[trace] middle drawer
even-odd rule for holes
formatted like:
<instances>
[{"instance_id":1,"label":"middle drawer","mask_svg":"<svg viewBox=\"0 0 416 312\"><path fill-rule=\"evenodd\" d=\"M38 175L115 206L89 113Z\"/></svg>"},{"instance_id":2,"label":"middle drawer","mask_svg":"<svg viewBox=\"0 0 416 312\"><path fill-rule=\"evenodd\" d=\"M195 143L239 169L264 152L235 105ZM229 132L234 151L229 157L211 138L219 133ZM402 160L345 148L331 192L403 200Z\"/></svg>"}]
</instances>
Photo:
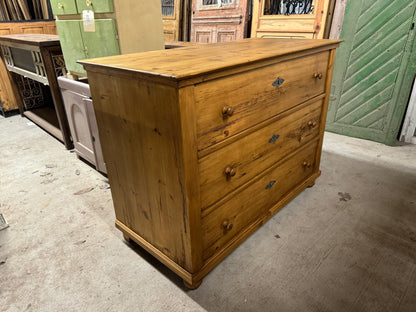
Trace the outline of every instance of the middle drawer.
<instances>
[{"instance_id":1,"label":"middle drawer","mask_svg":"<svg viewBox=\"0 0 416 312\"><path fill-rule=\"evenodd\" d=\"M207 207L223 197L234 189L248 181L271 166L292 151L308 142L319 133L320 120L323 98L313 102L308 102L301 105L278 116L275 121L264 127L202 158L199 163L200 181L201 181L200 192L201 207Z\"/></svg>"}]
</instances>

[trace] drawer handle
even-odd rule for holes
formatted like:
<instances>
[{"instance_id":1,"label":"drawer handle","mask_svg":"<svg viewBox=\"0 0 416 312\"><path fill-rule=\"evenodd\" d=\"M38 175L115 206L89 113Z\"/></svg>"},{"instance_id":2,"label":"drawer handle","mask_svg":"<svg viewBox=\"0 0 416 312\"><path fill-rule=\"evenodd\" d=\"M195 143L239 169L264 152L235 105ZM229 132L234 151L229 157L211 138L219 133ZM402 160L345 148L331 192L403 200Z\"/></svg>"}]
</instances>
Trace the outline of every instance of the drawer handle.
<instances>
[{"instance_id":1,"label":"drawer handle","mask_svg":"<svg viewBox=\"0 0 416 312\"><path fill-rule=\"evenodd\" d=\"M222 111L223 117L224 118L230 117L232 116L234 112L234 108L232 107L223 107Z\"/></svg>"},{"instance_id":2,"label":"drawer handle","mask_svg":"<svg viewBox=\"0 0 416 312\"><path fill-rule=\"evenodd\" d=\"M276 180L272 180L274 181L270 181L269 184L264 188L267 190L271 189L276 182Z\"/></svg>"},{"instance_id":3,"label":"drawer handle","mask_svg":"<svg viewBox=\"0 0 416 312\"><path fill-rule=\"evenodd\" d=\"M304 161L302 165L304 166L302 167L309 168L313 165L309 162Z\"/></svg>"},{"instance_id":4,"label":"drawer handle","mask_svg":"<svg viewBox=\"0 0 416 312\"><path fill-rule=\"evenodd\" d=\"M236 175L236 171L233 167L229 166L225 169L225 171L224 172L227 177L228 178L232 177Z\"/></svg>"},{"instance_id":5,"label":"drawer handle","mask_svg":"<svg viewBox=\"0 0 416 312\"><path fill-rule=\"evenodd\" d=\"M314 73L313 76L313 78L317 79L315 78L322 79L323 76L322 73Z\"/></svg>"},{"instance_id":6,"label":"drawer handle","mask_svg":"<svg viewBox=\"0 0 416 312\"><path fill-rule=\"evenodd\" d=\"M92 6L92 1L88 0L86 0L86 5L88 6Z\"/></svg>"},{"instance_id":7,"label":"drawer handle","mask_svg":"<svg viewBox=\"0 0 416 312\"><path fill-rule=\"evenodd\" d=\"M281 135L274 134L269 140L268 142L271 143L275 143L280 136Z\"/></svg>"},{"instance_id":8,"label":"drawer handle","mask_svg":"<svg viewBox=\"0 0 416 312\"><path fill-rule=\"evenodd\" d=\"M285 80L282 78L278 77L272 84L273 86L277 87L281 86L284 82Z\"/></svg>"},{"instance_id":9,"label":"drawer handle","mask_svg":"<svg viewBox=\"0 0 416 312\"><path fill-rule=\"evenodd\" d=\"M224 220L222 224L223 229L227 231L231 230L233 228L233 224L228 220Z\"/></svg>"},{"instance_id":10,"label":"drawer handle","mask_svg":"<svg viewBox=\"0 0 416 312\"><path fill-rule=\"evenodd\" d=\"M318 122L315 122L309 121L307 125L308 125L308 127L312 128L316 127L317 123Z\"/></svg>"},{"instance_id":11,"label":"drawer handle","mask_svg":"<svg viewBox=\"0 0 416 312\"><path fill-rule=\"evenodd\" d=\"M64 7L62 3L58 3L58 5L57 5L59 9L63 9L63 7Z\"/></svg>"}]
</instances>

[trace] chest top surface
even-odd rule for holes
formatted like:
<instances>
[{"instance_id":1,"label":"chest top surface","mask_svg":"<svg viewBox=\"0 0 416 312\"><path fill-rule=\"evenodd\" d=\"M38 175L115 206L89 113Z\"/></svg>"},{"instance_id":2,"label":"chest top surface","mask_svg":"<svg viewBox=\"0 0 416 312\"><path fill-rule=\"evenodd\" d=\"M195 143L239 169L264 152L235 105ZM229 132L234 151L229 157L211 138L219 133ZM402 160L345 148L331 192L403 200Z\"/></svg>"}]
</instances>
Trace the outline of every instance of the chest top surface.
<instances>
[{"instance_id":1,"label":"chest top surface","mask_svg":"<svg viewBox=\"0 0 416 312\"><path fill-rule=\"evenodd\" d=\"M80 61L88 71L99 71L101 67L105 67L107 72L114 72L127 71L133 73L138 73L151 76L165 77L175 80L182 80L243 65L249 64L264 60L272 59L310 50L329 49L337 47L341 41L324 39L320 40L314 39L274 39L253 38L221 43L204 44L175 49L163 50L93 59Z\"/></svg>"}]
</instances>

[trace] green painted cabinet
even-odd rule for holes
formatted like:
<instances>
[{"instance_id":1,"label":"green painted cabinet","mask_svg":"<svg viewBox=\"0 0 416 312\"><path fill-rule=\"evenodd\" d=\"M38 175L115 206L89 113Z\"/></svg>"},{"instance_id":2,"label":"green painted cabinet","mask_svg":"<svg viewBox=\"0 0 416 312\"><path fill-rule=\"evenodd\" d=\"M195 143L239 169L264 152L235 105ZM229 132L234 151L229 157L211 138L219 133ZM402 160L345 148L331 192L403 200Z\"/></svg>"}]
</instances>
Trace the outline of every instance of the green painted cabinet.
<instances>
[{"instance_id":1,"label":"green painted cabinet","mask_svg":"<svg viewBox=\"0 0 416 312\"><path fill-rule=\"evenodd\" d=\"M82 14L82 10L90 10L96 13L106 13L113 12L113 0L50 0L51 6L54 14L57 15Z\"/></svg>"},{"instance_id":2,"label":"green painted cabinet","mask_svg":"<svg viewBox=\"0 0 416 312\"><path fill-rule=\"evenodd\" d=\"M391 145L395 143L407 104L413 80L416 73L415 18L416 1L410 0L395 1L387 0L372 1L368 0L350 0L347 4L341 36L345 41L337 51L326 129L337 133L376 141Z\"/></svg>"},{"instance_id":3,"label":"green painted cabinet","mask_svg":"<svg viewBox=\"0 0 416 312\"><path fill-rule=\"evenodd\" d=\"M78 11L78 13L82 13L83 10L91 10L95 12L96 13L104 13L113 12L113 1L111 0L76 0L77 7Z\"/></svg>"},{"instance_id":4,"label":"green painted cabinet","mask_svg":"<svg viewBox=\"0 0 416 312\"><path fill-rule=\"evenodd\" d=\"M164 44L161 1L157 0L51 0L51 5L55 14L57 30L59 35L67 69L72 76L85 76L86 73L81 65L76 61L92 58L110 56L114 55L164 49ZM82 13L85 9L94 11L94 19L84 22Z\"/></svg>"},{"instance_id":5,"label":"green painted cabinet","mask_svg":"<svg viewBox=\"0 0 416 312\"><path fill-rule=\"evenodd\" d=\"M61 15L76 14L78 13L76 4L75 0L50 0L52 10L54 15Z\"/></svg>"},{"instance_id":6,"label":"green painted cabinet","mask_svg":"<svg viewBox=\"0 0 416 312\"><path fill-rule=\"evenodd\" d=\"M66 62L67 69L75 73L83 73L85 72L82 66L75 61L79 60L98 57L117 55L121 53L118 44L115 23L113 19L101 19L95 21L95 32L85 32L83 26L83 21L79 20L61 20L55 21L60 38L62 48Z\"/></svg>"}]
</instances>

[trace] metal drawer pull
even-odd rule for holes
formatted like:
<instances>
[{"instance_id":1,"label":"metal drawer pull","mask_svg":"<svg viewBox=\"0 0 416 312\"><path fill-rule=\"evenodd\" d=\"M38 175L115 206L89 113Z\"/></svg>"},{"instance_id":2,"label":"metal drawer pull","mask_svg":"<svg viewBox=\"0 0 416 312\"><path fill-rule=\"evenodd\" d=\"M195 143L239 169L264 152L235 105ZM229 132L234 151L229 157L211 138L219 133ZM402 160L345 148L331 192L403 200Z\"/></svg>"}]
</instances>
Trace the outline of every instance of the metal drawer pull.
<instances>
[{"instance_id":1,"label":"metal drawer pull","mask_svg":"<svg viewBox=\"0 0 416 312\"><path fill-rule=\"evenodd\" d=\"M313 76L313 78L317 79L315 78L322 79L323 76L322 73L314 73Z\"/></svg>"},{"instance_id":2,"label":"metal drawer pull","mask_svg":"<svg viewBox=\"0 0 416 312\"><path fill-rule=\"evenodd\" d=\"M87 6L91 6L92 5L92 1L88 0L86 0L86 4Z\"/></svg>"},{"instance_id":3,"label":"metal drawer pull","mask_svg":"<svg viewBox=\"0 0 416 312\"><path fill-rule=\"evenodd\" d=\"M304 166L302 167L304 167L307 168L305 167L309 168L313 165L309 162L304 161L302 165Z\"/></svg>"},{"instance_id":4,"label":"metal drawer pull","mask_svg":"<svg viewBox=\"0 0 416 312\"><path fill-rule=\"evenodd\" d=\"M224 172L227 177L228 178L232 177L236 175L236 171L233 167L229 166L225 169L225 171Z\"/></svg>"},{"instance_id":5,"label":"metal drawer pull","mask_svg":"<svg viewBox=\"0 0 416 312\"><path fill-rule=\"evenodd\" d=\"M282 78L278 77L272 84L273 86L278 87L283 84L285 80Z\"/></svg>"},{"instance_id":6,"label":"metal drawer pull","mask_svg":"<svg viewBox=\"0 0 416 312\"><path fill-rule=\"evenodd\" d=\"M280 136L281 135L274 134L269 140L268 142L271 143L275 143Z\"/></svg>"},{"instance_id":7,"label":"metal drawer pull","mask_svg":"<svg viewBox=\"0 0 416 312\"><path fill-rule=\"evenodd\" d=\"M63 9L63 4L62 3L58 3L58 7L59 9Z\"/></svg>"},{"instance_id":8,"label":"metal drawer pull","mask_svg":"<svg viewBox=\"0 0 416 312\"><path fill-rule=\"evenodd\" d=\"M223 107L222 111L223 117L224 118L230 117L232 116L234 112L234 108L232 107Z\"/></svg>"},{"instance_id":9,"label":"metal drawer pull","mask_svg":"<svg viewBox=\"0 0 416 312\"><path fill-rule=\"evenodd\" d=\"M267 190L271 189L276 182L274 179L273 181L269 182L269 183L266 187L265 189Z\"/></svg>"},{"instance_id":10,"label":"metal drawer pull","mask_svg":"<svg viewBox=\"0 0 416 312\"><path fill-rule=\"evenodd\" d=\"M307 125L309 126L307 127L311 127L314 128L317 124L317 122L315 122L309 121Z\"/></svg>"},{"instance_id":11,"label":"metal drawer pull","mask_svg":"<svg viewBox=\"0 0 416 312\"><path fill-rule=\"evenodd\" d=\"M232 229L233 228L233 224L229 222L231 221L227 220L224 220L222 224L223 229L228 231Z\"/></svg>"}]
</instances>

